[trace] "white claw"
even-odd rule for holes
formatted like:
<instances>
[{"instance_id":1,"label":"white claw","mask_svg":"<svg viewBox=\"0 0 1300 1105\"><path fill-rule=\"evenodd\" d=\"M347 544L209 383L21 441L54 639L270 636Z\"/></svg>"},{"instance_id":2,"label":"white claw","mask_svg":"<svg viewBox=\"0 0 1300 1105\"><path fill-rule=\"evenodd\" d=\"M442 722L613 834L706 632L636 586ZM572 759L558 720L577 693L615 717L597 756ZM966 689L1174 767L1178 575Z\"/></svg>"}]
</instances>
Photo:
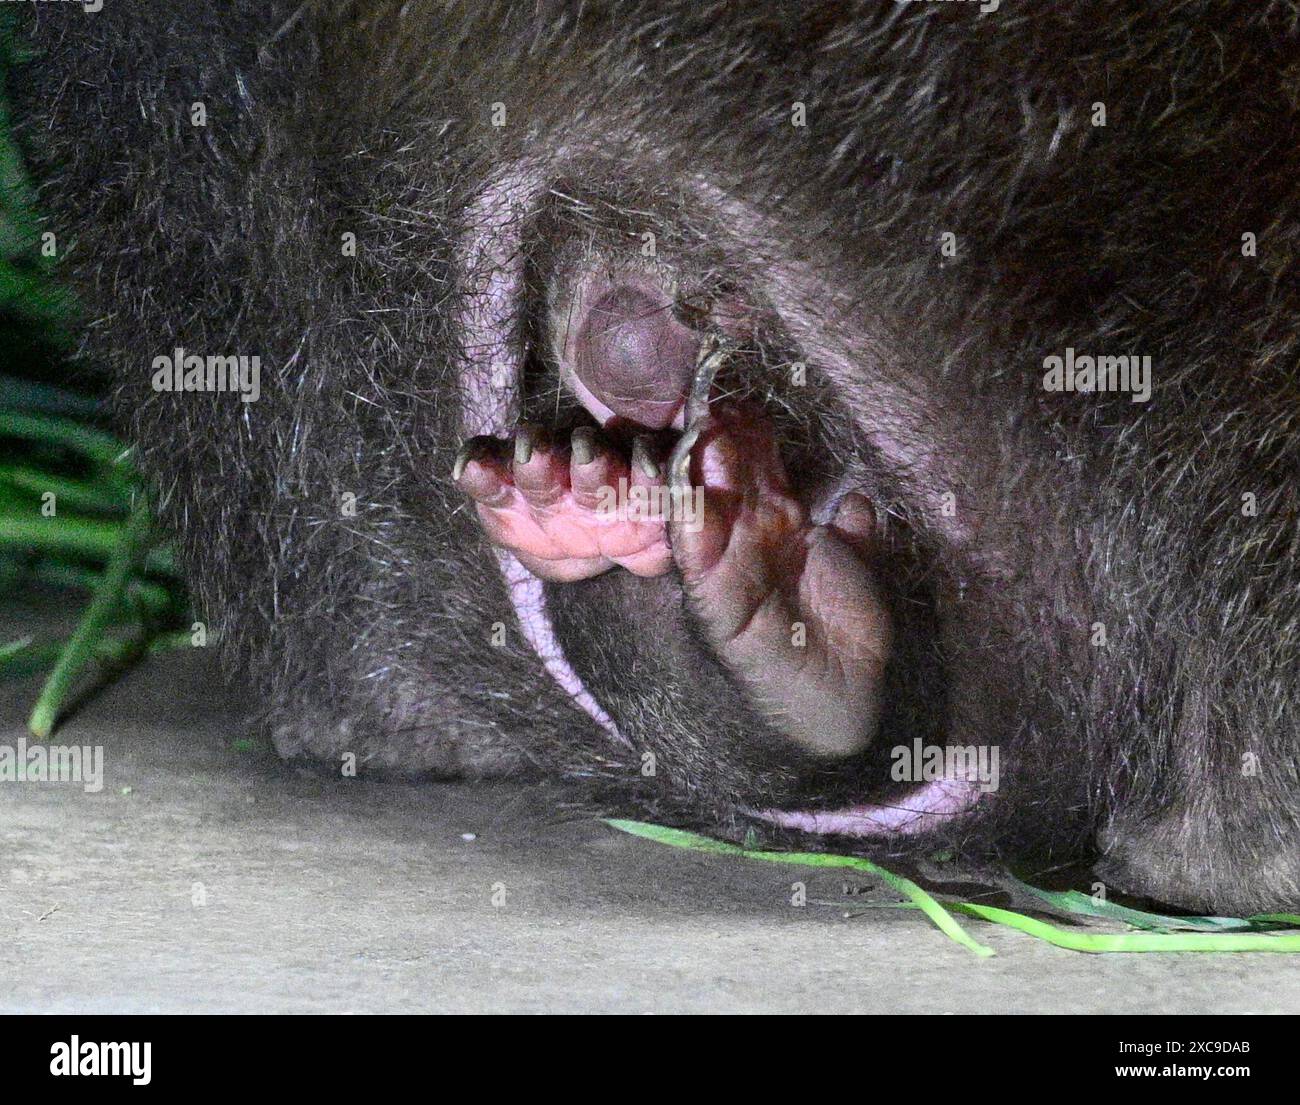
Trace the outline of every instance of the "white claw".
<instances>
[{"instance_id":1,"label":"white claw","mask_svg":"<svg viewBox=\"0 0 1300 1105\"><path fill-rule=\"evenodd\" d=\"M455 458L453 466L452 475L453 482L459 481L470 458L471 452L471 444L467 441L458 451Z\"/></svg>"},{"instance_id":2,"label":"white claw","mask_svg":"<svg viewBox=\"0 0 1300 1105\"><path fill-rule=\"evenodd\" d=\"M690 488L689 472L691 451L698 440L703 424L709 413L709 402L714 381L720 368L731 351L731 343L716 335L709 335L702 342L685 410L685 431L672 450L669 459L669 485L684 491Z\"/></svg>"},{"instance_id":3,"label":"white claw","mask_svg":"<svg viewBox=\"0 0 1300 1105\"><path fill-rule=\"evenodd\" d=\"M707 417L711 390L718 371L730 352L730 343L715 335L710 335L702 341L690 392L686 402L685 421L688 428L697 424Z\"/></svg>"},{"instance_id":4,"label":"white claw","mask_svg":"<svg viewBox=\"0 0 1300 1105\"><path fill-rule=\"evenodd\" d=\"M701 423L697 421L695 425L687 429L675 445L669 457L669 485L681 491L689 490L690 486L689 476L691 456L691 451L699 438L701 430Z\"/></svg>"},{"instance_id":5,"label":"white claw","mask_svg":"<svg viewBox=\"0 0 1300 1105\"><path fill-rule=\"evenodd\" d=\"M638 435L634 440L631 456L631 464L636 468L648 479L659 479L660 471L658 464L655 460L650 447L650 439L644 435Z\"/></svg>"}]
</instances>

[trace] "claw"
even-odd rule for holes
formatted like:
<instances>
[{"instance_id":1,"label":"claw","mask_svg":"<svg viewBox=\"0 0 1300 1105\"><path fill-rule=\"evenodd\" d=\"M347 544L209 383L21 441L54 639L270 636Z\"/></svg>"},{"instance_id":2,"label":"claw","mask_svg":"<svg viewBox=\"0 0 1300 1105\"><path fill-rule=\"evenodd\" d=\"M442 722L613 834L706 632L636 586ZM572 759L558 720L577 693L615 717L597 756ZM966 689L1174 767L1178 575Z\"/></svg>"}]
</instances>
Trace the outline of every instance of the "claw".
<instances>
[{"instance_id":1,"label":"claw","mask_svg":"<svg viewBox=\"0 0 1300 1105\"><path fill-rule=\"evenodd\" d=\"M479 435L468 439L462 444L455 457L452 470L452 478L454 482L459 482L465 471L469 462L474 459L485 460L492 455L494 442L490 437Z\"/></svg>"},{"instance_id":2,"label":"claw","mask_svg":"<svg viewBox=\"0 0 1300 1105\"><path fill-rule=\"evenodd\" d=\"M595 454L595 432L590 426L577 427L572 432L570 442L573 462L580 466L585 466L593 461Z\"/></svg>"},{"instance_id":3,"label":"claw","mask_svg":"<svg viewBox=\"0 0 1300 1105\"><path fill-rule=\"evenodd\" d=\"M702 342L685 411L685 420L687 428L694 426L708 414L710 394L718 371L730 351L730 345L723 339L711 334Z\"/></svg>"},{"instance_id":4,"label":"claw","mask_svg":"<svg viewBox=\"0 0 1300 1105\"><path fill-rule=\"evenodd\" d=\"M631 458L632 464L647 478L652 480L658 478L660 474L660 468L650 449L650 439L644 435L637 435L633 442Z\"/></svg>"},{"instance_id":5,"label":"claw","mask_svg":"<svg viewBox=\"0 0 1300 1105\"><path fill-rule=\"evenodd\" d=\"M672 449L669 459L669 483L680 491L688 490L690 486L689 472L691 451L698 440L703 423L709 412L709 402L713 384L719 370L731 350L730 344L720 337L710 335L702 343L685 411L686 430Z\"/></svg>"},{"instance_id":6,"label":"claw","mask_svg":"<svg viewBox=\"0 0 1300 1105\"><path fill-rule=\"evenodd\" d=\"M702 424L698 423L686 431L674 446L669 459L669 486L679 492L690 491L690 469L691 451L699 438Z\"/></svg>"},{"instance_id":7,"label":"claw","mask_svg":"<svg viewBox=\"0 0 1300 1105\"><path fill-rule=\"evenodd\" d=\"M458 451L455 458L452 471L452 476L453 482L459 482L471 456L472 448L471 450L472 441L466 441Z\"/></svg>"},{"instance_id":8,"label":"claw","mask_svg":"<svg viewBox=\"0 0 1300 1105\"><path fill-rule=\"evenodd\" d=\"M514 442L514 464L519 465L527 464L531 460L538 437L537 428L527 424L522 424L517 427Z\"/></svg>"}]
</instances>

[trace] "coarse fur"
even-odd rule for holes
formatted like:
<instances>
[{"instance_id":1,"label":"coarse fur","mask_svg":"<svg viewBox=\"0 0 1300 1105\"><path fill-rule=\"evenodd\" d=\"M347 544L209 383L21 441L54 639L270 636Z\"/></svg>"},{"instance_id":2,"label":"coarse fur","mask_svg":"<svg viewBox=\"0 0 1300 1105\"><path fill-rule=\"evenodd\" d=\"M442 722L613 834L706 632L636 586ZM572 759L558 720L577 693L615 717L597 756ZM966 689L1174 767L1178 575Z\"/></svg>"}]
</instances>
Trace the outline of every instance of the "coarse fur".
<instances>
[{"instance_id":1,"label":"coarse fur","mask_svg":"<svg viewBox=\"0 0 1300 1105\"><path fill-rule=\"evenodd\" d=\"M743 831L748 807L889 796L889 748L914 739L1001 749L1002 785L970 814L876 849L959 847L970 854L1067 858L1096 850L1113 885L1194 910L1245 911L1300 907L1300 579L1297 572L1300 313L1300 10L1293 2L1004 2L987 15L972 3L765 4L674 0L197 4L112 0L92 16L67 3L33 7L34 58L15 92L43 203L87 312L83 356L113 370L119 410L232 668L250 674L281 752L397 770L476 775L535 769L627 781L726 831ZM816 479L848 476L878 503L890 552L884 570L902 629L881 740L852 770L775 766L763 756L764 729L693 630L672 576L643 581L623 573L547 588L554 629L572 665L628 742L614 742L546 676L519 628L492 551L448 475L473 403L465 366L488 358L526 381L502 401L516 413L559 410L540 329L573 256L638 251L648 231L676 287L739 298L752 318L753 372L738 382L780 412L783 442ZM261 398L153 391L151 360L174 349L261 356ZM1066 350L1152 357L1152 397L1044 391L1044 358ZM792 363L808 363L808 389L788 385ZM491 316L499 328L478 334L465 321Z\"/></svg>"}]
</instances>

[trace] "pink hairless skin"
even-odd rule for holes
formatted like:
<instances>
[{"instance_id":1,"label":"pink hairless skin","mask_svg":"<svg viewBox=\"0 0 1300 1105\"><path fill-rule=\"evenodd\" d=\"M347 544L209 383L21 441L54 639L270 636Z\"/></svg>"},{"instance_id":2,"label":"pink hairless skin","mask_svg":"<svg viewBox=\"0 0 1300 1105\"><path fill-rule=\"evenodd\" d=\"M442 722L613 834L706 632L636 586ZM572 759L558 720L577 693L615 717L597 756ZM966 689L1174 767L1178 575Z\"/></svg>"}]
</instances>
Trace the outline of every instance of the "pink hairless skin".
<instances>
[{"instance_id":1,"label":"pink hairless skin","mask_svg":"<svg viewBox=\"0 0 1300 1105\"><path fill-rule=\"evenodd\" d=\"M603 273L579 282L558 357L563 381L603 429L617 423L640 429L628 457L595 428L576 430L567 446L529 427L518 427L521 368L516 339L522 273L521 225L541 190L522 172L489 185L469 212L462 250L464 299L460 322L465 341L461 374L466 446L458 457L453 478L473 501L495 551L522 631L555 682L620 746L630 744L567 660L548 613L544 582L568 582L619 569L650 577L677 571L687 602L715 652L753 702L805 755L833 759L858 753L875 737L892 627L868 563L877 522L869 500L852 490L837 497L828 521L818 525L791 489L770 423L756 407L714 402L709 388L727 345L718 339L704 339L675 316L670 295L652 283ZM979 794L970 784L944 779L921 785L894 803L809 811L750 810L751 816L804 832L860 837L915 833L971 809ZM702 524L689 528L676 519L603 510L597 500L612 486L703 495ZM672 428L682 432L669 458L655 452L648 434ZM792 641L793 625L807 627L806 639Z\"/></svg>"}]
</instances>

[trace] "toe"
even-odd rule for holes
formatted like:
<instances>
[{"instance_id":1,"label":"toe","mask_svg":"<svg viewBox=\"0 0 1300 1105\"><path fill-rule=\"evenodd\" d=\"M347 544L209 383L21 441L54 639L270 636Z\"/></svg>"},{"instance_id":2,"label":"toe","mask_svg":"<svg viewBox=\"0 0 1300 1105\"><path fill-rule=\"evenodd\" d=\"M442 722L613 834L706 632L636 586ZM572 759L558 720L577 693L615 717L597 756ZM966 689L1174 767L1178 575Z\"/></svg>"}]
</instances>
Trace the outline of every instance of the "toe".
<instances>
[{"instance_id":1,"label":"toe","mask_svg":"<svg viewBox=\"0 0 1300 1105\"><path fill-rule=\"evenodd\" d=\"M505 450L502 442L490 437L478 437L468 440L458 453L453 468L453 480L459 488L477 502L490 507L501 507L514 497Z\"/></svg>"},{"instance_id":2,"label":"toe","mask_svg":"<svg viewBox=\"0 0 1300 1105\"><path fill-rule=\"evenodd\" d=\"M582 510L594 512L607 512L612 508L611 493L617 490L618 480L627 475L625 463L594 428L582 427L572 433L570 455L570 484L575 505Z\"/></svg>"},{"instance_id":3,"label":"toe","mask_svg":"<svg viewBox=\"0 0 1300 1105\"><path fill-rule=\"evenodd\" d=\"M548 435L536 427L522 424L515 433L512 473L513 483L533 510L545 510L559 504L569 491L569 460L561 455Z\"/></svg>"},{"instance_id":4,"label":"toe","mask_svg":"<svg viewBox=\"0 0 1300 1105\"><path fill-rule=\"evenodd\" d=\"M663 482L664 466L657 457L653 439L646 435L637 435L633 442L631 458L631 477L633 482L643 485L657 485Z\"/></svg>"}]
</instances>

